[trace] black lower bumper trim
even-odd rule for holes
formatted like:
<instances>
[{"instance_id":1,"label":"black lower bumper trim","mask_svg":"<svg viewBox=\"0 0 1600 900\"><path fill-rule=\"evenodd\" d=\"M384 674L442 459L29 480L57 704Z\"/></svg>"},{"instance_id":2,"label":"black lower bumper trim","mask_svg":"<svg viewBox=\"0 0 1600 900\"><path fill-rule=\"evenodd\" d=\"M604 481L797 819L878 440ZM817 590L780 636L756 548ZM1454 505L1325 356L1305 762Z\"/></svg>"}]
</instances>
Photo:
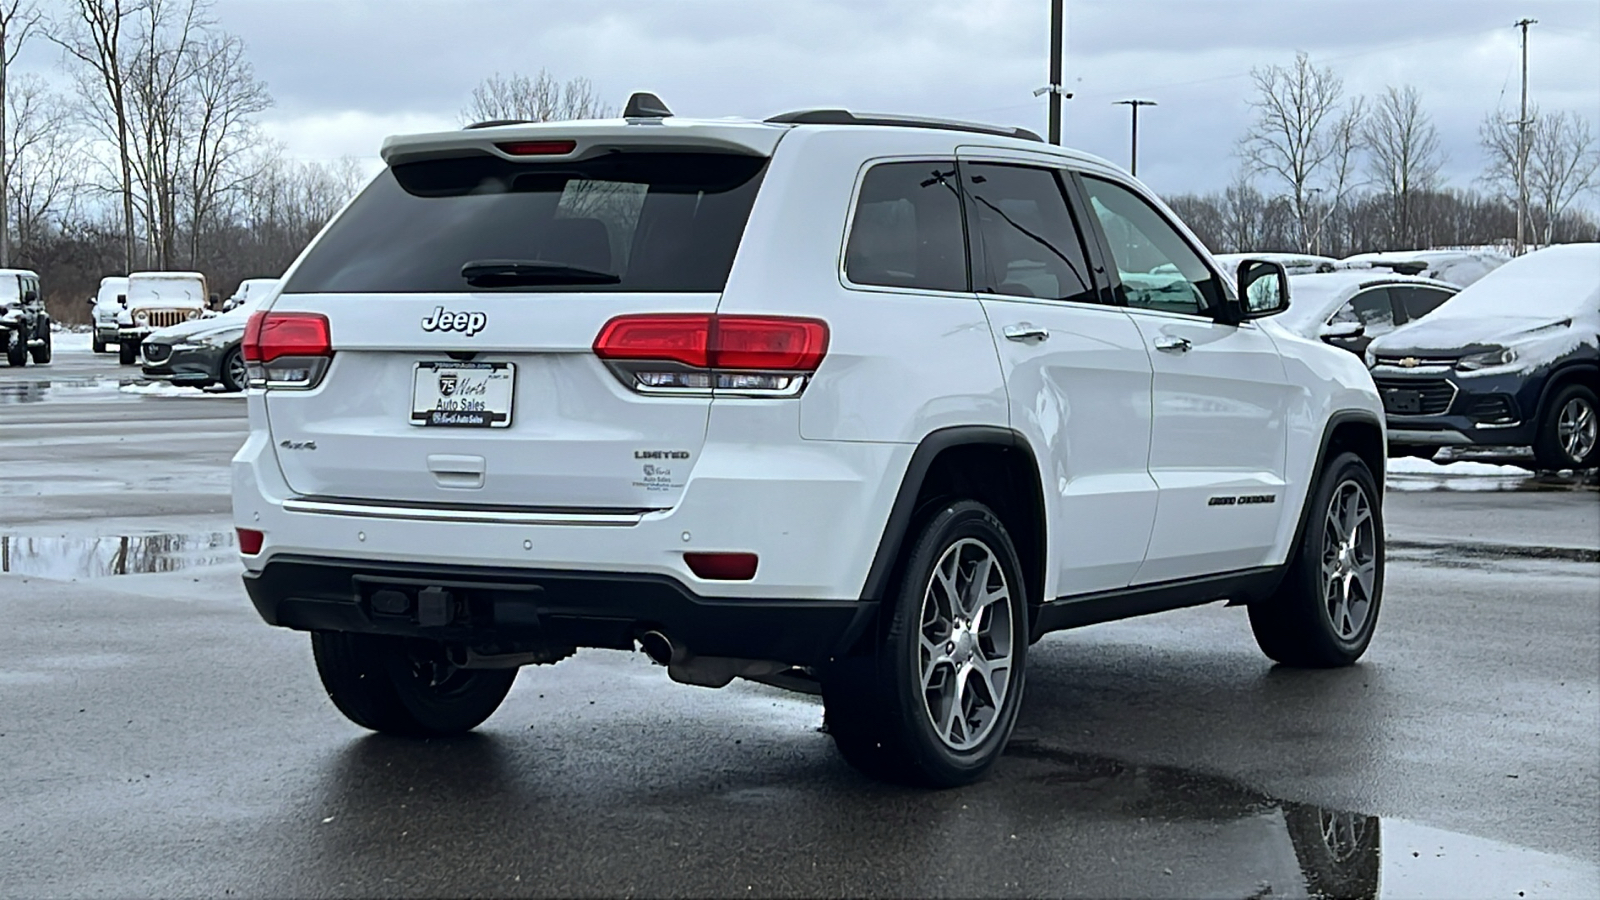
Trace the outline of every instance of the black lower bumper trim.
<instances>
[{"instance_id":1,"label":"black lower bumper trim","mask_svg":"<svg viewBox=\"0 0 1600 900\"><path fill-rule=\"evenodd\" d=\"M855 600L837 601L702 598L669 576L488 567L459 567L280 555L270 560L260 573L246 573L243 580L253 604L267 623L295 629L399 635L470 644L495 644L529 640L582 647L630 649L637 634L655 629L697 655L773 660L795 665L818 665L837 655L866 627L876 612L876 603Z\"/></svg>"}]
</instances>

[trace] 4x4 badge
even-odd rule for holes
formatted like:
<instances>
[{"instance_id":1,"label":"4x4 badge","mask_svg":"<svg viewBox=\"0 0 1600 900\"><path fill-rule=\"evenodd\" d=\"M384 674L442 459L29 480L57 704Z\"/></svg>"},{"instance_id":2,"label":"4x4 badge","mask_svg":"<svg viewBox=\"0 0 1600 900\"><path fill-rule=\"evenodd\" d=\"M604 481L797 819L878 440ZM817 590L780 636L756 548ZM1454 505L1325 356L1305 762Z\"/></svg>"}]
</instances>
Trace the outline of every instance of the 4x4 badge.
<instances>
[{"instance_id":1,"label":"4x4 badge","mask_svg":"<svg viewBox=\"0 0 1600 900\"><path fill-rule=\"evenodd\" d=\"M425 332L439 331L444 332L456 331L470 337L483 330L487 322L487 314L480 312L447 312L440 305L431 315L422 319L421 326Z\"/></svg>"}]
</instances>

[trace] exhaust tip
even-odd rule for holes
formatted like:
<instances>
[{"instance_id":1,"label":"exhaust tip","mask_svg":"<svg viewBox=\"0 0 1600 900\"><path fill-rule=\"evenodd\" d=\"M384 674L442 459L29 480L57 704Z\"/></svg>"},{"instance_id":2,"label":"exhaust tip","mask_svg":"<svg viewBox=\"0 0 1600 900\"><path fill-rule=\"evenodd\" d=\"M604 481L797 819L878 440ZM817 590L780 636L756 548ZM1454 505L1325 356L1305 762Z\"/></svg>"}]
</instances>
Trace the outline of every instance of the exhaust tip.
<instances>
[{"instance_id":1,"label":"exhaust tip","mask_svg":"<svg viewBox=\"0 0 1600 900\"><path fill-rule=\"evenodd\" d=\"M666 666L671 661L673 650L671 642L664 634L653 630L641 634L637 639L642 650L652 661L659 665Z\"/></svg>"}]
</instances>

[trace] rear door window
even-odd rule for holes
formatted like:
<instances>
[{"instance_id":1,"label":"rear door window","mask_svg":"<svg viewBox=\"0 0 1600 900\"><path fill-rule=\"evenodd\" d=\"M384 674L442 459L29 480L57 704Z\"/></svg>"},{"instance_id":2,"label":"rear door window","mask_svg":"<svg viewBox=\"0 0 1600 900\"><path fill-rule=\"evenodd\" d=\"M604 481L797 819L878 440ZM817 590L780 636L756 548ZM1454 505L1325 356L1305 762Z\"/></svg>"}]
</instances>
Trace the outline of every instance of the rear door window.
<instances>
[{"instance_id":1,"label":"rear door window","mask_svg":"<svg viewBox=\"0 0 1600 900\"><path fill-rule=\"evenodd\" d=\"M969 290L962 209L954 160L879 164L868 170L862 182L845 253L845 277L855 285L963 292Z\"/></svg>"},{"instance_id":2,"label":"rear door window","mask_svg":"<svg viewBox=\"0 0 1600 900\"><path fill-rule=\"evenodd\" d=\"M962 171L974 233L974 289L984 293L1092 303L1095 299L1080 231L1069 209L1058 174L1050 169L1015 165L963 162Z\"/></svg>"},{"instance_id":3,"label":"rear door window","mask_svg":"<svg viewBox=\"0 0 1600 900\"><path fill-rule=\"evenodd\" d=\"M718 153L615 153L582 161L522 163L485 155L402 164L385 170L328 229L285 284L284 293L355 292L571 291L720 292L724 287L767 163L764 158Z\"/></svg>"},{"instance_id":4,"label":"rear door window","mask_svg":"<svg viewBox=\"0 0 1600 900\"><path fill-rule=\"evenodd\" d=\"M1379 287L1362 291L1356 295L1331 317L1330 323L1358 323L1364 326L1364 336L1370 339L1394 330L1396 323L1394 309L1391 298L1391 289Z\"/></svg>"},{"instance_id":5,"label":"rear door window","mask_svg":"<svg viewBox=\"0 0 1600 900\"><path fill-rule=\"evenodd\" d=\"M1389 289L1398 299L1407 321L1418 319L1429 314L1454 295L1450 292L1430 287L1417 287L1407 286Z\"/></svg>"}]
</instances>

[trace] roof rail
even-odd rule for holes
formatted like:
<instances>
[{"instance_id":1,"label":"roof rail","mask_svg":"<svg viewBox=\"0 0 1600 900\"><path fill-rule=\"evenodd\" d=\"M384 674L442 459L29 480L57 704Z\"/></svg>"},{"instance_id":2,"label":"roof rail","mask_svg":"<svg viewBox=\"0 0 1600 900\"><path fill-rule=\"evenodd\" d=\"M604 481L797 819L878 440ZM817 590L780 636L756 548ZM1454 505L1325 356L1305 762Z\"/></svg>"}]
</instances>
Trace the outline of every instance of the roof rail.
<instances>
[{"instance_id":1,"label":"roof rail","mask_svg":"<svg viewBox=\"0 0 1600 900\"><path fill-rule=\"evenodd\" d=\"M999 126L953 120L878 114L856 114L844 109L809 109L789 112L773 116L765 120L769 123L784 124L852 125L921 128L985 134L1040 142L1044 139L1035 132L1024 128Z\"/></svg>"}]
</instances>

